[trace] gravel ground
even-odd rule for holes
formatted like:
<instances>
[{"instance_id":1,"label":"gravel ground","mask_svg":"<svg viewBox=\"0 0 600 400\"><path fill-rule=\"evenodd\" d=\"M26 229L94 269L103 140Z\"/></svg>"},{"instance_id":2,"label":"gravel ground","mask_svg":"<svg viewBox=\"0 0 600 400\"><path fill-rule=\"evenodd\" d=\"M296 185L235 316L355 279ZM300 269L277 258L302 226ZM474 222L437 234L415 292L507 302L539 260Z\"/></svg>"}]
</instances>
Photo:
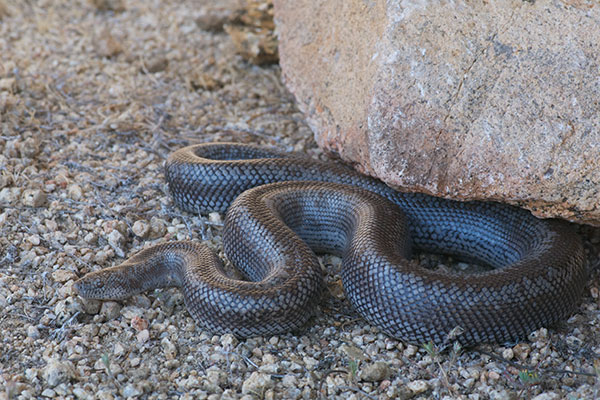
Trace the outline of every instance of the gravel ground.
<instances>
[{"instance_id":1,"label":"gravel ground","mask_svg":"<svg viewBox=\"0 0 600 400\"><path fill-rule=\"evenodd\" d=\"M189 143L228 140L265 144L322 157L293 99L281 84L279 66L253 66L236 54L231 38L222 31L222 23L239 8L239 2L131 0L0 0L0 385L0 399L59 398L313 399L318 397L348 399L429 398L492 399L593 399L600 394L600 340L598 277L594 272L579 311L559 326L534 332L529 340L516 344L444 351L403 344L368 326L350 309L339 286L339 259L325 256L330 293L305 331L285 335L238 340L230 335L215 336L196 327L176 290L157 290L123 302L83 302L73 293L72 282L87 272L114 265L143 247L173 239L205 240L219 249L222 215L197 216L178 211L168 197L160 168L168 153ZM600 231L581 226L590 254L598 254Z\"/></svg>"}]
</instances>

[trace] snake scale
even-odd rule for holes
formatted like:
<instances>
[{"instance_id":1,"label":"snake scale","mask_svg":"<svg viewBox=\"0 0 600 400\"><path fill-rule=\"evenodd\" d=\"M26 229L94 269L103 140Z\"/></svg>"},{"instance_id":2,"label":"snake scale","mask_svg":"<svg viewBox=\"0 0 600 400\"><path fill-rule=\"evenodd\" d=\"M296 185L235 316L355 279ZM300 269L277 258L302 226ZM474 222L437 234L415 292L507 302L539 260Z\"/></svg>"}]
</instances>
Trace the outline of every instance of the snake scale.
<instances>
[{"instance_id":1,"label":"snake scale","mask_svg":"<svg viewBox=\"0 0 600 400\"><path fill-rule=\"evenodd\" d=\"M397 192L378 180L362 175L346 166L245 144L215 143L190 146L170 154L165 167L166 180L175 203L179 208L190 212L227 211L223 233L224 252L248 280L233 279L225 273L219 258L203 244L188 241L168 242L144 250L117 266L89 273L75 283L76 290L83 298L120 299L157 287L180 286L190 315L204 328L215 333L229 332L241 337L283 333L303 326L312 315L324 287L323 273L315 253L330 253L342 256L342 280L347 298L360 315L389 335L411 343L446 345L454 339L463 345L516 340L543 326L550 325L567 317L576 309L582 295L587 275L582 241L567 223L556 220L539 220L526 210L491 202L459 202L421 194ZM410 260L412 250L447 254L490 266L484 273L466 274L426 269Z\"/></svg>"}]
</instances>

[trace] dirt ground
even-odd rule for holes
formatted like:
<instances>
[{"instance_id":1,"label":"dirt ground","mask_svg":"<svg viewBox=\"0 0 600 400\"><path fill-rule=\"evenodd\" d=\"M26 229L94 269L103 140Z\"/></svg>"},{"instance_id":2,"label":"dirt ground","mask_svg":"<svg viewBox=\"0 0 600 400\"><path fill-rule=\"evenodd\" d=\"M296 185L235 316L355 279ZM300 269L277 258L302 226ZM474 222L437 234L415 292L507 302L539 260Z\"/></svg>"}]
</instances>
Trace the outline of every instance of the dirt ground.
<instances>
[{"instance_id":1,"label":"dirt ground","mask_svg":"<svg viewBox=\"0 0 600 400\"><path fill-rule=\"evenodd\" d=\"M0 399L59 398L310 399L314 398L373 399L407 398L472 399L590 399L599 397L600 349L598 279L593 276L578 312L559 326L534 332L528 342L445 351L403 344L370 327L352 311L339 288L339 260L334 257L321 258L328 271L329 295L305 331L243 340L202 331L190 317L177 290L156 290L123 302L82 302L71 288L74 281L85 273L114 265L144 247L174 239L204 240L218 250L222 220L221 215L197 216L177 210L169 198L162 174L162 165L169 152L191 143L217 141L252 142L323 157L293 99L282 84L278 65L257 66L242 59L224 28L244 3L240 1L110 0L0 0L0 385ZM588 227L580 227L590 251L597 251L600 233Z\"/></svg>"}]
</instances>

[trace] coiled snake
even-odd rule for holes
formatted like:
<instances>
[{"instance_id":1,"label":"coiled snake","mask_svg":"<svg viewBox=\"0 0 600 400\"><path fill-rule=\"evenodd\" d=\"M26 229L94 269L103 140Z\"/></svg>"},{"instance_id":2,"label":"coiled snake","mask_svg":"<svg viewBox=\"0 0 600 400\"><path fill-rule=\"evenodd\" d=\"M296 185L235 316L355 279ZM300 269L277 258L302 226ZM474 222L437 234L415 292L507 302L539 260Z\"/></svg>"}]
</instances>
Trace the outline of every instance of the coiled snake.
<instances>
[{"instance_id":1,"label":"coiled snake","mask_svg":"<svg viewBox=\"0 0 600 400\"><path fill-rule=\"evenodd\" d=\"M224 251L249 280L234 280L224 273L220 259L203 244L186 241L161 244L142 251L121 265L88 274L74 284L82 298L121 299L155 287L181 286L188 311L201 326L216 333L230 332L241 337L281 333L301 327L312 314L324 286L321 268L313 251L342 255L342 280L348 299L362 317L391 336L413 343L432 342L441 346L454 339L465 345L513 340L564 318L574 311L581 297L586 277L585 258L581 240L566 223L555 220L539 220L526 211L510 206L489 202L459 202L423 195L396 192L378 180L364 176L345 166L247 145L228 143L189 146L171 154L166 163L166 179L177 207L190 212L225 211L228 207L223 234ZM412 247L428 252L452 254L493 268L477 275L434 271L420 267L409 259Z\"/></svg>"}]
</instances>

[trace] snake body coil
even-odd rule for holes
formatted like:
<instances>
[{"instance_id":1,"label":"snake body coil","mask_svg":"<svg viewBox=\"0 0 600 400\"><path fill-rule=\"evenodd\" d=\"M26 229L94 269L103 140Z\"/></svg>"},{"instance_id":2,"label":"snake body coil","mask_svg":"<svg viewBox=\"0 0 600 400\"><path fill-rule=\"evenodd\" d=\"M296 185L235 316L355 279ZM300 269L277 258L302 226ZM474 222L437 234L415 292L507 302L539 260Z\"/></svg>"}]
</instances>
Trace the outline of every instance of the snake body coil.
<instances>
[{"instance_id":1,"label":"snake body coil","mask_svg":"<svg viewBox=\"0 0 600 400\"><path fill-rule=\"evenodd\" d=\"M525 210L490 202L457 202L424 195L397 192L379 181L362 175L347 167L247 145L220 143L189 146L173 153L166 163L166 178L176 206L191 212L224 211L228 208L223 235L226 256L249 278L242 281L225 276L220 260L204 245L187 241L166 243L144 250L120 265L86 275L74 285L83 298L120 299L156 287L181 286L188 311L203 327L214 332L230 332L242 337L280 333L301 327L312 314L323 287L322 273L314 251L338 254L343 257L342 278L348 299L364 318L391 336L413 343L432 342L441 346L453 338L464 345L515 340L540 327L555 323L572 313L580 300L586 279L585 259L581 240L565 223L554 220L539 220ZM457 274L424 269L408 259L412 247L429 252L450 254L490 266L491 270L477 274Z\"/></svg>"}]
</instances>

